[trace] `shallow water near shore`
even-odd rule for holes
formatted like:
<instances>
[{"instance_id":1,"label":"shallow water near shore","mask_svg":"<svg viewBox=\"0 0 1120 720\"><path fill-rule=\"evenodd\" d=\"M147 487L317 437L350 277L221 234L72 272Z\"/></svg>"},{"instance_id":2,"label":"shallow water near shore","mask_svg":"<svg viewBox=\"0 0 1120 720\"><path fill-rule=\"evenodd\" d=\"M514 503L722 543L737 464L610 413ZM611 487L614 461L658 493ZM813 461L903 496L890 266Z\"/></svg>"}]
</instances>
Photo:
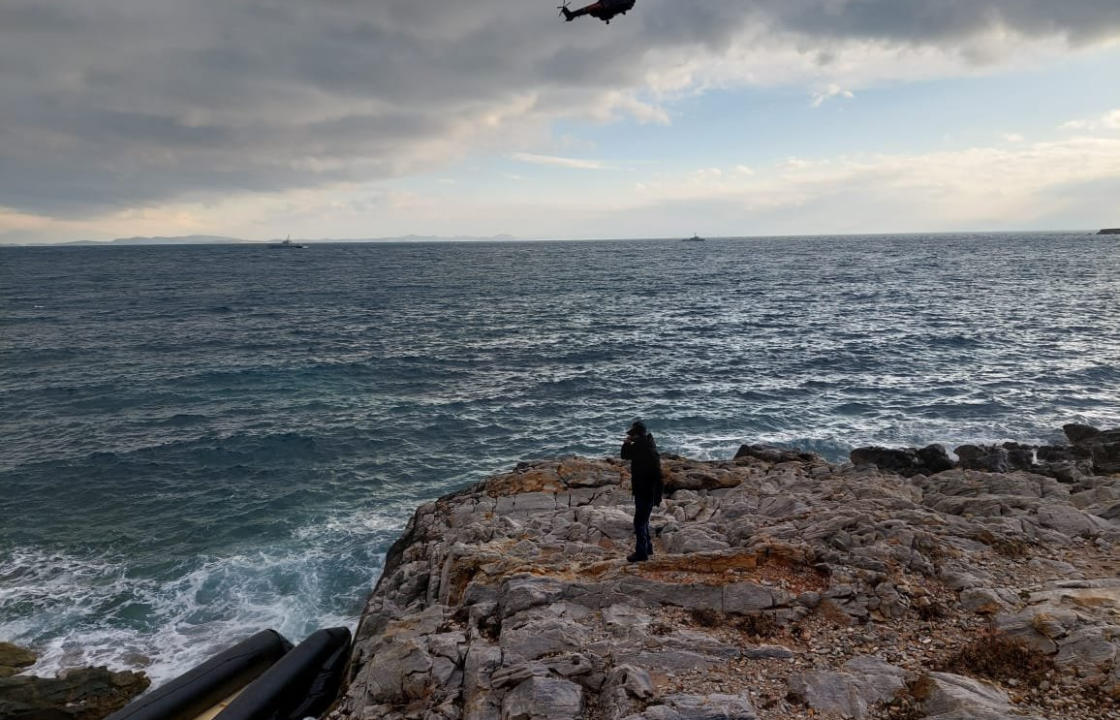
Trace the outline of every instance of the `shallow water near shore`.
<instances>
[{"instance_id":1,"label":"shallow water near shore","mask_svg":"<svg viewBox=\"0 0 1120 720\"><path fill-rule=\"evenodd\" d=\"M703 458L728 458L743 441L795 445L841 461L854 446L1004 441L1053 442L1066 421L1120 427L1120 246L1111 238L1058 234L541 243L326 245L283 251L247 246L1 248L0 265L0 637L41 651L40 674L83 663L147 670L157 684L261 627L274 627L296 641L321 626L354 623L386 552L416 505L526 459L565 454L616 454L622 430L635 417L646 417L663 451Z\"/></svg>"}]
</instances>

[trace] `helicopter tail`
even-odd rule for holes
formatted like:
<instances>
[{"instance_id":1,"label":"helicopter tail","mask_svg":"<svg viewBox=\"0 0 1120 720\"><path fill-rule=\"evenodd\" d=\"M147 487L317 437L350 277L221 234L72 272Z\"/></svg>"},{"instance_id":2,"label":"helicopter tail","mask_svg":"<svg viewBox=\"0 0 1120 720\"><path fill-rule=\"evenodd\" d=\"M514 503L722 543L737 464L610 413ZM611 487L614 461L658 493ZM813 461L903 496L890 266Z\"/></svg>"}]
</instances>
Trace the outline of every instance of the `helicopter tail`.
<instances>
[{"instance_id":1,"label":"helicopter tail","mask_svg":"<svg viewBox=\"0 0 1120 720\"><path fill-rule=\"evenodd\" d=\"M577 16L568 7L568 3L564 2L561 6L557 6L560 11L560 15L565 18L566 21L571 21Z\"/></svg>"}]
</instances>

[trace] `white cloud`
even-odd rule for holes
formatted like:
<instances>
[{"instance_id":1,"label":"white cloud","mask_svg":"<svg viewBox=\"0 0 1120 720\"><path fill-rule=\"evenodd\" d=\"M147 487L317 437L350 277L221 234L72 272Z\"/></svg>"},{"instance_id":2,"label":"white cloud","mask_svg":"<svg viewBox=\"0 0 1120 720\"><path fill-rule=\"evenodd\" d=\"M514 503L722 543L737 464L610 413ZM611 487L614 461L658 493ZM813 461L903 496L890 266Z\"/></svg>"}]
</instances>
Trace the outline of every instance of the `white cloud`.
<instances>
[{"instance_id":1,"label":"white cloud","mask_svg":"<svg viewBox=\"0 0 1120 720\"><path fill-rule=\"evenodd\" d=\"M570 158L522 152L511 154L512 159L520 162L532 164L589 170L597 170L604 169L604 165L599 161L575 158Z\"/></svg>"},{"instance_id":2,"label":"white cloud","mask_svg":"<svg viewBox=\"0 0 1120 720\"><path fill-rule=\"evenodd\" d=\"M1094 118L1073 120L1068 122L1063 125L1063 129L1084 131L1111 130L1120 130L1120 108Z\"/></svg>"},{"instance_id":3,"label":"white cloud","mask_svg":"<svg viewBox=\"0 0 1120 720\"><path fill-rule=\"evenodd\" d=\"M855 96L853 92L845 89L834 83L827 86L824 90L818 91L813 94L812 107L819 108L828 100L835 98L853 99Z\"/></svg>"},{"instance_id":4,"label":"white cloud","mask_svg":"<svg viewBox=\"0 0 1120 720\"><path fill-rule=\"evenodd\" d=\"M747 4L737 0L642 0L636 11L608 26L593 22L564 24L538 4L491 0L449 4L411 0L311 3L283 0L188 3L165 0L101 0L96 6L64 0L4 0L0 7L0 197L16 214L60 220L106 219L131 208L161 213L240 197L247 208L260 205L259 194L289 197L301 188L312 194L441 168L473 152L506 155L515 149L558 148L547 136L557 119L586 118L606 122L625 116L650 124L669 124L674 100L712 88L742 86L818 88L817 101L847 97L877 84L976 73L1023 63L1043 64L1072 49L1120 39L1120 5L1114 0L759 0Z\"/></svg>"},{"instance_id":5,"label":"white cloud","mask_svg":"<svg viewBox=\"0 0 1120 720\"><path fill-rule=\"evenodd\" d=\"M473 193L467 186L460 192L379 189L369 185L341 184L320 188L234 198L217 203L177 203L157 209L131 210L78 222L0 211L0 238L7 232L9 241L32 237L70 239L89 237L100 226L128 227L128 234L229 234L256 240L270 236L261 228L266 220L281 222L296 237L364 237L402 234L487 235L505 231L521 236L573 237L731 235L977 230L1102 226L1116 221L1104 216L1116 208L1105 201L1089 208L1083 201L1087 196L1114 197L1120 186L1120 137L1104 134L1047 142L1029 142L937 152L803 157L743 170L734 164L673 173L652 171L604 176L615 180L591 193L577 185L558 189L546 199L522 191L516 181L501 195Z\"/></svg>"},{"instance_id":6,"label":"white cloud","mask_svg":"<svg viewBox=\"0 0 1120 720\"><path fill-rule=\"evenodd\" d=\"M714 173L707 169L676 178L644 179L645 192L640 202L645 208L705 203L736 209L733 214L757 229L759 219L798 218L803 232L822 232L848 225L852 231L1032 227L1079 201L1077 187L1100 182L1120 182L1120 138L1084 137L1062 141L1027 144L1010 148L981 147L923 154L864 155L795 160L756 170L755 175L743 178L729 172Z\"/></svg>"}]
</instances>

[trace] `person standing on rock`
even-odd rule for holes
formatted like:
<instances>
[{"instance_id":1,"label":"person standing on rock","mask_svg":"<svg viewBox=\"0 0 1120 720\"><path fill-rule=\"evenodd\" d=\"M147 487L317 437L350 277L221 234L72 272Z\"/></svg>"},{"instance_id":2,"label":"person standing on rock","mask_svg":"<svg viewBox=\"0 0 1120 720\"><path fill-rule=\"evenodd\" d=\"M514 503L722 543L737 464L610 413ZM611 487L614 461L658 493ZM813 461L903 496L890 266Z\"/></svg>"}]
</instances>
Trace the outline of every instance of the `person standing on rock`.
<instances>
[{"instance_id":1,"label":"person standing on rock","mask_svg":"<svg viewBox=\"0 0 1120 720\"><path fill-rule=\"evenodd\" d=\"M653 437L641 421L635 421L631 426L621 447L621 458L631 461L631 474L632 490L635 504L634 527L636 539L635 551L626 558L630 563L647 561L654 552L650 535L649 520L653 507L660 505L663 491L659 454Z\"/></svg>"}]
</instances>

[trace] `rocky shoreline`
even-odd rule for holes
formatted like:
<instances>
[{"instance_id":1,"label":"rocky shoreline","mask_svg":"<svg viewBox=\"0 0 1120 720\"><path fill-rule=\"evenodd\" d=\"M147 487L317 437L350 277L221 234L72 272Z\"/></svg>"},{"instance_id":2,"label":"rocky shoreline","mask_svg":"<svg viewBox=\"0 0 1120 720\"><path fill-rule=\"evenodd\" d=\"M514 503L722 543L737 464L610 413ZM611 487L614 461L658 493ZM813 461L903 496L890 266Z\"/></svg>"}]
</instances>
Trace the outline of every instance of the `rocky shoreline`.
<instances>
[{"instance_id":1,"label":"rocky shoreline","mask_svg":"<svg viewBox=\"0 0 1120 720\"><path fill-rule=\"evenodd\" d=\"M0 717L4 720L100 720L124 706L148 687L150 680L142 673L126 671L114 672L102 667L73 668L54 678L45 678L21 674L35 663L36 657L33 652L6 642L0 642Z\"/></svg>"},{"instance_id":2,"label":"rocky shoreline","mask_svg":"<svg viewBox=\"0 0 1120 720\"><path fill-rule=\"evenodd\" d=\"M705 462L666 456L667 495L653 519L656 555L647 563L626 564L632 533L627 467L620 460L571 458L530 463L419 508L388 555L384 572L362 615L344 696L329 716L334 720L674 720L811 718L986 719L1022 717L1072 720L1120 717L1120 433L1070 425L1067 445L1038 448L1017 444L958 447L954 461L943 448L856 450L850 463L832 464L813 454L762 446L744 446L732 460Z\"/></svg>"},{"instance_id":3,"label":"rocky shoreline","mask_svg":"<svg viewBox=\"0 0 1120 720\"><path fill-rule=\"evenodd\" d=\"M1036 447L1014 443L946 448L859 448L842 465L796 450L746 444L727 462L665 456L666 500L653 517L656 555L649 563L625 563L633 538L627 464L617 459L566 458L528 463L419 508L391 552L357 630L346 690L329 716L333 720L774 720L781 718L919 720L1022 718L1079 720L1120 717L1120 432L1068 424L1068 444ZM100 720L148 687L144 674L78 667L51 679L25 675L36 659L31 652L0 642L0 716L6 720Z\"/></svg>"}]
</instances>

